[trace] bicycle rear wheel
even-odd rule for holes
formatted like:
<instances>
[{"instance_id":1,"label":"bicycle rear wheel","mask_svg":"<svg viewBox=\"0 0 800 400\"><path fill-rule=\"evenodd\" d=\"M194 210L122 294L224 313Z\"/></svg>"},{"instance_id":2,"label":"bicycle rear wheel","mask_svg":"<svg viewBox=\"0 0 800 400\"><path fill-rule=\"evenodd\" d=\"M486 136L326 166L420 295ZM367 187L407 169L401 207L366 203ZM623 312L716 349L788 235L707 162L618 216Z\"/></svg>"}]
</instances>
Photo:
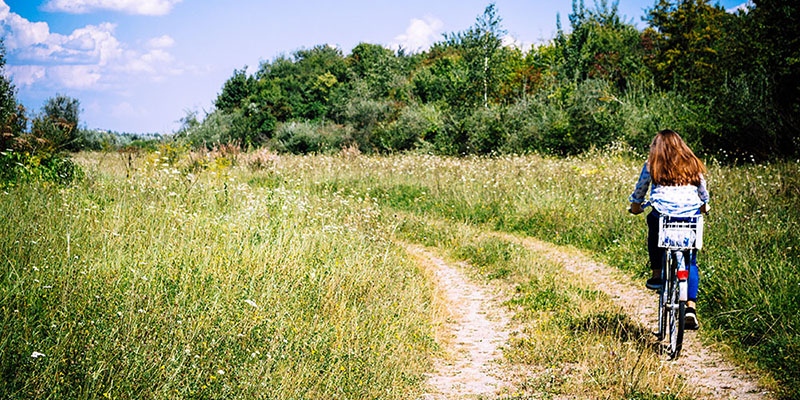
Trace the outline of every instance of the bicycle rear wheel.
<instances>
[{"instance_id":1,"label":"bicycle rear wheel","mask_svg":"<svg viewBox=\"0 0 800 400\"><path fill-rule=\"evenodd\" d=\"M667 315L669 342L669 355L672 360L678 358L682 347L682 342L684 334L685 314L686 301L680 301L680 294L677 276L672 272L669 282L669 297L666 309Z\"/></svg>"}]
</instances>

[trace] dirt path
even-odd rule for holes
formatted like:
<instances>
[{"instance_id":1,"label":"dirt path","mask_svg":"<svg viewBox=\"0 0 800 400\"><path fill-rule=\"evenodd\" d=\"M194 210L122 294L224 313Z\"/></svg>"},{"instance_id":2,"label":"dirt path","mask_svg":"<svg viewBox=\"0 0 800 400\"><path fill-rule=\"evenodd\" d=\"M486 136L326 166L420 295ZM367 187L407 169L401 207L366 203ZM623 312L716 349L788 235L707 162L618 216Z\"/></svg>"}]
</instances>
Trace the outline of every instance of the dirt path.
<instances>
[{"instance_id":1,"label":"dirt path","mask_svg":"<svg viewBox=\"0 0 800 400\"><path fill-rule=\"evenodd\" d=\"M552 244L529 237L519 237L503 233L493 233L499 237L520 243L527 248L542 255L548 259L559 263L569 272L591 284L608 295L632 317L646 327L654 327L657 319L656 306L656 298L653 292L647 290L641 285L634 284L629 278L616 269L595 261L576 250ZM695 331L687 331L680 359L674 362L687 374L689 382L700 389L698 395L716 399L763 399L770 398L769 394L757 385L757 377L747 374L725 360L719 352L702 344Z\"/></svg>"},{"instance_id":2,"label":"dirt path","mask_svg":"<svg viewBox=\"0 0 800 400\"><path fill-rule=\"evenodd\" d=\"M426 392L421 398L426 400L455 399L471 399L495 395L511 384L503 378L508 376L501 365L502 352L501 347L508 341L510 317L503 307L495 289L490 286L474 282L465 275L462 263L450 264L424 248L416 245L405 245L406 250L432 277L435 283L438 299L444 303L447 321L444 325L444 340L441 341L447 353L447 357L435 361L435 372L428 376Z\"/></svg>"}]
</instances>

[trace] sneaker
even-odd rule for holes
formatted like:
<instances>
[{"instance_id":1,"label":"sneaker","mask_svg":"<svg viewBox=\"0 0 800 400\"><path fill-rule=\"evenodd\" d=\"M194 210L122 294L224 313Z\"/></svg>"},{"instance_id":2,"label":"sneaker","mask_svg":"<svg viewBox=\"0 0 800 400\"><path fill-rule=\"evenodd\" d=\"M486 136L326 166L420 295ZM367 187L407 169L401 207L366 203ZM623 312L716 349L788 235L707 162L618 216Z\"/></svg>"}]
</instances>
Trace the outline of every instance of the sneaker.
<instances>
[{"instance_id":1,"label":"sneaker","mask_svg":"<svg viewBox=\"0 0 800 400\"><path fill-rule=\"evenodd\" d=\"M661 277L652 277L646 281L646 287L649 289L654 290L658 290L662 288L663 286L663 281Z\"/></svg>"},{"instance_id":2,"label":"sneaker","mask_svg":"<svg viewBox=\"0 0 800 400\"><path fill-rule=\"evenodd\" d=\"M684 328L688 330L697 330L699 327L699 323L696 312L695 308L691 307L687 307L685 313L685 323Z\"/></svg>"}]
</instances>

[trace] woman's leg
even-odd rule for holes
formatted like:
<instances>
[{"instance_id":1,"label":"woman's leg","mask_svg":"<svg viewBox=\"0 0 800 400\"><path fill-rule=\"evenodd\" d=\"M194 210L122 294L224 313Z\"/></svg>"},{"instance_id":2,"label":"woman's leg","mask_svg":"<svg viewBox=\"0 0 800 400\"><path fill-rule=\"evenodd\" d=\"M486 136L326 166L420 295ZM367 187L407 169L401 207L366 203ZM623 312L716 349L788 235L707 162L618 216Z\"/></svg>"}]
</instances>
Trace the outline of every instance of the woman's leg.
<instances>
[{"instance_id":1,"label":"woman's leg","mask_svg":"<svg viewBox=\"0 0 800 400\"><path fill-rule=\"evenodd\" d=\"M648 237L647 242L650 261L650 266L653 271L653 276L661 276L662 261L664 254L664 249L659 247L658 248L659 214L657 211L653 210L647 215L648 233Z\"/></svg>"},{"instance_id":2,"label":"woman's leg","mask_svg":"<svg viewBox=\"0 0 800 400\"><path fill-rule=\"evenodd\" d=\"M690 261L690 266L688 280L688 300L694 303L696 299L698 291L699 281L699 270L697 264L697 251L695 250L691 252Z\"/></svg>"},{"instance_id":3,"label":"woman's leg","mask_svg":"<svg viewBox=\"0 0 800 400\"><path fill-rule=\"evenodd\" d=\"M662 262L664 255L665 249L658 247L659 213L653 209L646 218L648 226L648 240L647 240L650 263L652 274L651 278L647 282L647 287L651 289L657 289L663 285L662 274Z\"/></svg>"},{"instance_id":4,"label":"woman's leg","mask_svg":"<svg viewBox=\"0 0 800 400\"><path fill-rule=\"evenodd\" d=\"M687 303L685 323L685 328L691 330L695 330L699 328L699 323L696 310L696 303L695 305L698 290L699 280L699 271L696 260L697 256L697 250L692 250L690 258L690 265L688 281L688 291L687 295L688 299Z\"/></svg>"}]
</instances>

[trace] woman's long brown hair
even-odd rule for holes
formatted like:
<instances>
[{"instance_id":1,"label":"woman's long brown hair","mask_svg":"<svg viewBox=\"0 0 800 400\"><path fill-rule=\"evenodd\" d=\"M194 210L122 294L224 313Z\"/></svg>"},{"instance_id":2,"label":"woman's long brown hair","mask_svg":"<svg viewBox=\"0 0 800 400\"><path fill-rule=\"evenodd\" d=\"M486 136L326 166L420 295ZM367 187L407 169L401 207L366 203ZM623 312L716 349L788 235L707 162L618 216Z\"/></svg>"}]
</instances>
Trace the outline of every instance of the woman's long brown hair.
<instances>
[{"instance_id":1,"label":"woman's long brown hair","mask_svg":"<svg viewBox=\"0 0 800 400\"><path fill-rule=\"evenodd\" d=\"M699 185L701 174L706 172L705 166L686 144L677 133L671 130L661 130L654 138L651 144L648 162L650 175L654 183L664 186L693 185Z\"/></svg>"}]
</instances>

